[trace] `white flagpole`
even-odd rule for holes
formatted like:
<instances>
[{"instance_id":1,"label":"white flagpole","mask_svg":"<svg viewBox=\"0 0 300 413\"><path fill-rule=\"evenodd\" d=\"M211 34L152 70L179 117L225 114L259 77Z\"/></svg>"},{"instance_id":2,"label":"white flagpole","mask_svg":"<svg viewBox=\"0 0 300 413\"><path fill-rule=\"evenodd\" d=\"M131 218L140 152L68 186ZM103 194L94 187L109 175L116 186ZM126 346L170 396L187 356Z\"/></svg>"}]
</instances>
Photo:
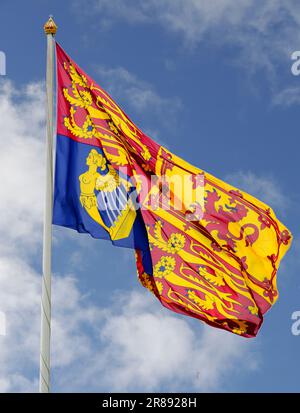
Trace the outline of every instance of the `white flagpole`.
<instances>
[{"instance_id":1,"label":"white flagpole","mask_svg":"<svg viewBox=\"0 0 300 413\"><path fill-rule=\"evenodd\" d=\"M41 310L41 330L40 353L40 372L39 391L42 393L50 393L50 348L51 326L51 259L52 237L52 220L53 198L53 95L54 73L54 38L57 28L51 16L43 28L47 37L47 60L46 83L47 107L47 124L46 147L46 182L44 214L43 256L43 270L42 287Z\"/></svg>"}]
</instances>

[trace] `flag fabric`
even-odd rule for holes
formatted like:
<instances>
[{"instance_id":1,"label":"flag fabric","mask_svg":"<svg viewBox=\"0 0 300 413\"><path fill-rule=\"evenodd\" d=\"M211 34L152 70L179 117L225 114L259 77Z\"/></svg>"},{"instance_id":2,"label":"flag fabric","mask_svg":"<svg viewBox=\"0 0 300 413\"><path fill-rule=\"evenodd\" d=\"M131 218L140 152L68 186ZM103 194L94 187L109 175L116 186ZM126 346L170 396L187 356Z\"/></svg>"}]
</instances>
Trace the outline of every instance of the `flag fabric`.
<instances>
[{"instance_id":1,"label":"flag fabric","mask_svg":"<svg viewBox=\"0 0 300 413\"><path fill-rule=\"evenodd\" d=\"M111 240L114 245L135 249L138 276L143 286L152 292L165 307L178 313L197 318L212 326L227 330L245 337L255 337L262 323L264 314L278 299L276 276L280 262L290 245L292 237L287 228L278 220L270 207L248 194L191 165L145 135L129 118L110 96L98 85L56 43L57 67L57 135L53 223L87 233L96 238ZM187 145L193 145L192 138L185 137Z\"/></svg>"}]
</instances>

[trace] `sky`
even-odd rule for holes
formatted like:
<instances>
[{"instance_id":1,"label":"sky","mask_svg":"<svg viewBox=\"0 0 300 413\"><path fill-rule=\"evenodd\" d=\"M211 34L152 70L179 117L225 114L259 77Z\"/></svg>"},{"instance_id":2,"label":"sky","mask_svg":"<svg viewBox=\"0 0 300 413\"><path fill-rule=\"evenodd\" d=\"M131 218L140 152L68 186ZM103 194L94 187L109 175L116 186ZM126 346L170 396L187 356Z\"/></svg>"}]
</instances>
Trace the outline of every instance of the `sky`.
<instances>
[{"instance_id":1,"label":"sky","mask_svg":"<svg viewBox=\"0 0 300 413\"><path fill-rule=\"evenodd\" d=\"M81 0L67 1L29 0L25 2L0 0L0 50L6 55L6 76L0 76L0 172L2 179L0 199L0 322L5 317L5 328L0 327L0 392L38 392L41 277L45 142L45 83L46 41L42 26L52 13L58 26L57 40L72 58L93 78L111 94L136 124L154 139L189 162L267 202L293 234L293 243L278 272L279 300L267 314L260 332L255 339L247 339L206 326L202 322L169 312L140 285L137 279L133 252L64 228L53 227L53 279L52 392L162 391L229 392L275 392L300 391L300 336L292 318L300 309L299 152L300 77L292 73L292 52L300 50L300 3L296 0L168 0Z\"/></svg>"}]
</instances>

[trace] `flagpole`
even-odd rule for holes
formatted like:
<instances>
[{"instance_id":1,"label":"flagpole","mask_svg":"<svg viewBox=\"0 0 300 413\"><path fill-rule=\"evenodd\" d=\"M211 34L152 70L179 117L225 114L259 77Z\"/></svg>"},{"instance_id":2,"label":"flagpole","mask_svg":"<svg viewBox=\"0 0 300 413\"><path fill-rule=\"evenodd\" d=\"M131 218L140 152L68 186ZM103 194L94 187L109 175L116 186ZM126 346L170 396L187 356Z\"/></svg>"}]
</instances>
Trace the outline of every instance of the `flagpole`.
<instances>
[{"instance_id":1,"label":"flagpole","mask_svg":"<svg viewBox=\"0 0 300 413\"><path fill-rule=\"evenodd\" d=\"M52 220L53 198L53 96L54 74L54 37L57 31L57 27L51 15L44 26L44 30L47 37L47 59L46 82L47 112L46 154L46 171L44 217L43 252L43 270L42 287L41 310L41 330L40 353L40 368L39 391L42 393L50 393L50 348L51 326L51 260L52 238Z\"/></svg>"}]
</instances>

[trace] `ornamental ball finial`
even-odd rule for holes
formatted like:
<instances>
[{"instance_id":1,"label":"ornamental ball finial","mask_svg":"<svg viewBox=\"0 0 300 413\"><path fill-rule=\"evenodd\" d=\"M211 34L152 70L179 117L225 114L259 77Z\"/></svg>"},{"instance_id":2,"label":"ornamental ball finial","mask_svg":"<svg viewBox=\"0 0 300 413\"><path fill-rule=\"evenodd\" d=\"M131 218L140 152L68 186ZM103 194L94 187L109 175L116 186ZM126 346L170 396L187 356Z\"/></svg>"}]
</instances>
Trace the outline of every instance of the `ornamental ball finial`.
<instances>
[{"instance_id":1,"label":"ornamental ball finial","mask_svg":"<svg viewBox=\"0 0 300 413\"><path fill-rule=\"evenodd\" d=\"M55 35L57 31L57 27L53 19L52 15L50 15L48 21L45 23L44 28L45 34L50 34Z\"/></svg>"}]
</instances>

